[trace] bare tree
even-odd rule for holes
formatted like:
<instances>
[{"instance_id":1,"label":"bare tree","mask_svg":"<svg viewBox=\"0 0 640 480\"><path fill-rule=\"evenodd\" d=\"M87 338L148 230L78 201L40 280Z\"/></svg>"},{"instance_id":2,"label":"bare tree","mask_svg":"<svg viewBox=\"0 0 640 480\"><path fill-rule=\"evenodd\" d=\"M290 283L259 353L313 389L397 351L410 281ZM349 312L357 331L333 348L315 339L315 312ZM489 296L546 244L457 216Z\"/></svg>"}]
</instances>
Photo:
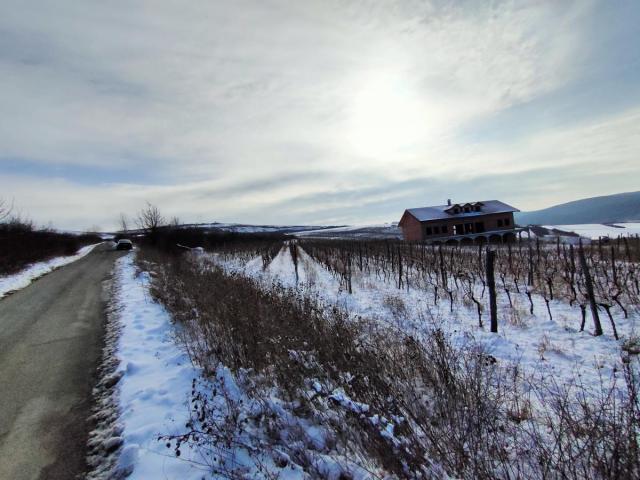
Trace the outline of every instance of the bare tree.
<instances>
[{"instance_id":1,"label":"bare tree","mask_svg":"<svg viewBox=\"0 0 640 480\"><path fill-rule=\"evenodd\" d=\"M129 220L126 214L124 213L120 213L118 221L119 223L119 227L121 232L126 233L128 232Z\"/></svg>"},{"instance_id":2,"label":"bare tree","mask_svg":"<svg viewBox=\"0 0 640 480\"><path fill-rule=\"evenodd\" d=\"M148 233L155 233L159 227L165 223L165 220L156 206L148 202L147 201L146 207L141 210L138 215L137 219L137 223L139 227Z\"/></svg>"}]
</instances>

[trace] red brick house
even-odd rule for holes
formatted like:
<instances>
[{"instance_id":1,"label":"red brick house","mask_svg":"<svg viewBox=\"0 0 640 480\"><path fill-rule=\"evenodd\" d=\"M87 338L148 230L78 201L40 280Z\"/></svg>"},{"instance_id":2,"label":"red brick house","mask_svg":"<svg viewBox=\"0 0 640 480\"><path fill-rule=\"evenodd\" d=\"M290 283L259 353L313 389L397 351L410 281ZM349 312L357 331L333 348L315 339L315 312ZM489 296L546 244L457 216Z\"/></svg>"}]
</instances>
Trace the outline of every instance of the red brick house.
<instances>
[{"instance_id":1,"label":"red brick house","mask_svg":"<svg viewBox=\"0 0 640 480\"><path fill-rule=\"evenodd\" d=\"M515 235L514 213L520 210L497 200L492 200L452 204L450 199L446 205L406 209L399 223L405 241L440 241L482 238L487 241L493 236L500 238Z\"/></svg>"}]
</instances>

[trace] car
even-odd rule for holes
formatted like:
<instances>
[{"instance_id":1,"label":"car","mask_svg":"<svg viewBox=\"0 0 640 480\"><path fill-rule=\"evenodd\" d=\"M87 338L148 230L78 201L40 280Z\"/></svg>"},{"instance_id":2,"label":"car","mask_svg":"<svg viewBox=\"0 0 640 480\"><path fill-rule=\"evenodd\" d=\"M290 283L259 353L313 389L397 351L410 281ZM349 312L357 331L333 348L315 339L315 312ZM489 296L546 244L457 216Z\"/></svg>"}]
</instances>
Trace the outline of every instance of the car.
<instances>
[{"instance_id":1,"label":"car","mask_svg":"<svg viewBox=\"0 0 640 480\"><path fill-rule=\"evenodd\" d=\"M127 239L119 239L116 245L116 250L131 250L133 247L131 240Z\"/></svg>"}]
</instances>

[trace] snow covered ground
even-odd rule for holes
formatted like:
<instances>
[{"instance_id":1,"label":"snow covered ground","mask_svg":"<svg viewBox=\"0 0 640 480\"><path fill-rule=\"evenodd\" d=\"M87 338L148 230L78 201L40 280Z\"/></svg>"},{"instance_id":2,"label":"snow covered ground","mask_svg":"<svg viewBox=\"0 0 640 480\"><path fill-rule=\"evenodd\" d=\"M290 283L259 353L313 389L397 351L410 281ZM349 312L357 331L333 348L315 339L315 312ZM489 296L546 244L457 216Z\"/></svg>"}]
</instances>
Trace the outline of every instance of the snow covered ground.
<instances>
[{"instance_id":1,"label":"snow covered ground","mask_svg":"<svg viewBox=\"0 0 640 480\"><path fill-rule=\"evenodd\" d=\"M619 236L627 236L640 234L640 223L618 223L614 226L599 224L586 224L564 225L546 225L543 227L550 229L556 229L567 232L573 232L587 238L596 239L600 237L605 237L616 238Z\"/></svg>"},{"instance_id":2,"label":"snow covered ground","mask_svg":"<svg viewBox=\"0 0 640 480\"><path fill-rule=\"evenodd\" d=\"M309 230L294 232L297 237L342 238L391 238L395 239L403 236L397 224L390 224L377 224L354 226L347 226Z\"/></svg>"},{"instance_id":3,"label":"snow covered ground","mask_svg":"<svg viewBox=\"0 0 640 480\"><path fill-rule=\"evenodd\" d=\"M56 257L49 260L32 264L26 268L19 272L8 276L0 276L0 299L9 293L26 287L36 279L50 272L55 269L73 262L85 256L93 250L98 244L86 246L81 248L76 255Z\"/></svg>"},{"instance_id":4,"label":"snow covered ground","mask_svg":"<svg viewBox=\"0 0 640 480\"><path fill-rule=\"evenodd\" d=\"M148 272L137 272L134 262L134 252L117 260L114 272L114 285L111 309L115 317L110 323L111 329L116 331L115 352L116 368L101 380L101 384L117 383L117 389L110 393L116 397L116 402L103 401L103 407L118 408L117 419L93 432L90 443L102 443L102 452L109 452L111 446L121 446L115 462L93 460L95 470L88 478L107 479L117 477L118 472L130 472L130 479L202 479L207 469L198 453L184 446L179 457L160 440L159 435L182 434L190 417L189 402L193 379L200 377L200 371L193 366L188 356L178 345L170 316L163 306L152 300L148 291L150 279ZM108 417L108 412L98 412L94 416Z\"/></svg>"},{"instance_id":5,"label":"snow covered ground","mask_svg":"<svg viewBox=\"0 0 640 480\"><path fill-rule=\"evenodd\" d=\"M579 331L581 316L580 308L558 300L550 302L553 320L549 319L544 299L539 295L533 294L534 314L529 314L529 303L525 293L510 292L515 309L510 309L505 291L498 290L499 334L490 333L488 327L488 294L482 299L484 328L480 329L475 305L457 301L451 313L448 300L441 299L434 306L433 293L427 290L414 288L399 290L392 279L388 282L371 275L354 273L352 294L348 293L340 282L321 265L303 251L299 252L298 283L296 279L293 262L288 248L284 248L264 271L261 258L256 258L247 263L212 259L227 269L263 280L266 287L275 281L287 287L300 289L308 295L321 298L328 307L337 305L356 315L372 319L419 337L427 328L439 328L448 332L459 347L479 343L492 355L504 364L518 364L534 375L547 375L569 384L578 378L589 388L596 390L602 388L601 382L608 384L620 369L621 343L625 339L638 334L640 323L640 309L637 305L630 308L628 319L623 319L619 311L612 311L622 340L615 340L609 323L603 311L600 316L605 335L596 338L590 333L593 327L589 315L584 333Z\"/></svg>"},{"instance_id":6,"label":"snow covered ground","mask_svg":"<svg viewBox=\"0 0 640 480\"><path fill-rule=\"evenodd\" d=\"M321 231L321 230L335 227L301 225L254 225L231 223L226 223L214 222L210 223L184 224L180 227L187 228L197 228L240 233L295 233L307 231Z\"/></svg>"},{"instance_id":7,"label":"snow covered ground","mask_svg":"<svg viewBox=\"0 0 640 480\"><path fill-rule=\"evenodd\" d=\"M323 450L323 425L296 418L277 397L270 397L268 406L257 402L243 391L242 381L222 365L206 379L201 369L192 364L182 345L180 327L173 324L170 314L149 296L151 273L137 271L134 252L117 261L114 274L114 293L112 304L115 367L100 382L116 385L112 393L117 414L110 424L92 434L92 442L101 443L104 453L117 448L117 458L106 468L97 467L93 479L113 478L115 472L129 472L132 479L188 479L219 478L211 472L234 468L233 472L254 478L304 478L303 471L282 452L268 451L256 444L264 434L259 431L225 433L225 423L230 413L249 420L264 412L276 412L292 431L303 431L309 450L333 479L342 471L335 459L315 452ZM370 318L418 337L427 328L443 328L457 344L480 343L503 365L519 364L532 375L547 375L565 384L577 379L589 389L598 390L611 378L616 376L620 359L620 342L613 339L607 320L602 318L606 335L594 338L588 331L579 332L580 310L559 301L551 302L553 320L549 320L544 300L534 294L534 314L529 314L526 296L512 293L515 314L509 311L506 295L499 291L500 333L494 334L479 328L475 306L458 302L450 313L448 301L440 299L435 306L431 291L414 288L399 290L393 282L362 273L353 274L353 293L349 294L339 280L300 248L297 280L290 251L287 245L264 270L261 256L246 262L237 258L224 259L216 254L201 255L202 262L209 259L225 268L263 281L266 289L274 281L326 302L327 308L337 304L354 314ZM231 449L190 441L180 444L180 457L175 456L176 443L160 437L185 434L192 419L194 392L201 394L219 415L219 429L233 440ZM630 311L630 318L623 321L617 314L618 328L623 338L636 334L640 311L635 305ZM343 408L353 408L349 399L333 391ZM352 470L353 478L366 478L365 474Z\"/></svg>"},{"instance_id":8,"label":"snow covered ground","mask_svg":"<svg viewBox=\"0 0 640 480\"><path fill-rule=\"evenodd\" d=\"M152 299L149 292L150 272L140 272L135 265L135 252L116 260L113 291L104 365L112 364L113 368L106 368L96 390L97 407L92 417L98 420L97 427L90 435L89 445L92 449L88 460L93 469L87 477L92 480L106 480L126 475L130 479L149 480L164 479L197 480L213 478L239 478L240 474L252 478L303 479L302 469L295 465L273 459L273 452L262 451L252 444L256 436L236 431L235 426L228 434L233 439L229 447L200 443L192 438L177 445L174 437L185 435L196 422L192 414L197 403L195 393L206 399L209 405L215 405L221 431L231 415L252 416L263 407L245 394L228 368L219 365L214 375L205 378L201 369L193 364L180 338L181 327L173 323L171 316L162 305Z\"/></svg>"}]
</instances>

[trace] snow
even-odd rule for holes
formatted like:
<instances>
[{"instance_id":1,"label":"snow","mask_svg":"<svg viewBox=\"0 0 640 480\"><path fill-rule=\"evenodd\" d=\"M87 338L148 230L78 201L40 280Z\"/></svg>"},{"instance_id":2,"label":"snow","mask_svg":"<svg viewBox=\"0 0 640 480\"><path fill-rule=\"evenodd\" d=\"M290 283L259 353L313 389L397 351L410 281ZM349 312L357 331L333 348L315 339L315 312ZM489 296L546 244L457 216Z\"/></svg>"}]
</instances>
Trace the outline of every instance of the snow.
<instances>
[{"instance_id":1,"label":"snow","mask_svg":"<svg viewBox=\"0 0 640 480\"><path fill-rule=\"evenodd\" d=\"M312 230L321 230L328 227L319 226L289 225L250 225L246 224L213 222L214 223L185 224L181 226L184 228L192 228L213 229L223 231L241 233L294 233Z\"/></svg>"},{"instance_id":2,"label":"snow","mask_svg":"<svg viewBox=\"0 0 640 480\"><path fill-rule=\"evenodd\" d=\"M56 269L80 259L90 253L99 243L83 247L74 255L57 257L44 261L35 263L30 265L18 273L6 276L0 276L0 299L8 294L26 287L40 277Z\"/></svg>"},{"instance_id":3,"label":"snow","mask_svg":"<svg viewBox=\"0 0 640 480\"><path fill-rule=\"evenodd\" d=\"M273 452L264 451L253 443L255 439L267 439L266 432L237 431L236 423L229 431L228 419L237 413L239 420L258 417L264 406L249 397L228 368L220 363L212 376L205 377L202 370L193 364L180 339L181 326L173 324L171 315L163 306L151 298L149 290L151 273L137 271L133 252L117 260L114 270L114 287L110 310L116 317L107 336L117 335L113 355L116 368L101 379L99 386L117 386L111 394L116 402L101 399L100 403L107 411L96 411L93 418L111 418L90 435L90 445L99 444L88 461L94 468L88 477L93 480L119 478L123 473L127 478L145 480L166 479L196 480L228 477L213 475L214 471L231 472L233 478L241 473L251 478L277 478L296 480L304 478L301 468L289 461L284 468L277 466ZM180 457L175 455L176 443L166 437L184 435L190 431L189 423L194 421L191 413L198 404L194 394L200 394L213 409L217 428L233 438L231 448L192 440L180 443ZM314 441L322 444L322 432L309 425L307 430ZM272 398L270 408L289 416L276 398ZM107 456L112 449L117 449L116 461Z\"/></svg>"},{"instance_id":4,"label":"snow","mask_svg":"<svg viewBox=\"0 0 640 480\"><path fill-rule=\"evenodd\" d=\"M223 261L216 256L210 257L224 268L260 279L267 289L274 281L288 288L296 288L306 295L318 298L329 308L337 305L353 315L371 319L419 338L429 329L439 328L447 332L458 347L469 348L479 345L504 365L518 365L531 375L547 375L569 384L578 378L588 388L595 390L601 388L603 380L609 380L620 370L621 342L636 334L640 315L640 308L630 307L629 319L623 319L619 311L612 309L621 341L615 341L608 319L601 313L604 335L596 338L591 334L592 322L588 314L585 332L579 332L581 317L580 307L556 300L550 302L553 320L549 319L544 299L538 294L532 294L535 314L529 314L529 302L525 293L510 292L515 309L509 308L508 298L498 284L498 301L499 333L490 333L488 327L488 294L481 298L480 286L476 285L476 296L482 304L484 328L479 328L476 307L457 299L450 313L449 300L441 298L434 306L433 293L428 287L398 289L393 278L387 280L353 270L353 293L349 294L342 283L303 250L299 249L298 280L297 284L289 248L284 248L266 269L257 268L257 259L250 261L245 268L241 262ZM396 309L394 301L402 307Z\"/></svg>"},{"instance_id":5,"label":"snow","mask_svg":"<svg viewBox=\"0 0 640 480\"><path fill-rule=\"evenodd\" d=\"M586 224L564 225L546 225L543 227L550 229L556 229L568 232L573 232L587 238L596 239L600 237L607 237L616 238L619 236L627 236L640 234L640 223L633 223L619 223L613 224L614 226L599 224Z\"/></svg>"},{"instance_id":6,"label":"snow","mask_svg":"<svg viewBox=\"0 0 640 480\"><path fill-rule=\"evenodd\" d=\"M207 377L200 368L192 364L180 341L181 327L173 324L171 316L149 293L150 272L137 272L134 252L117 260L114 273L115 290L111 306L119 326L115 352L117 367L102 379L102 385L116 385L118 418L99 438L105 451L119 449L115 470L131 473L131 479L177 478L184 479L217 478L210 472L231 465L248 478L305 478L301 468L292 461L290 451L283 447L267 451L263 447L267 434L254 419L272 414L276 415L283 444L288 447L297 446L310 457L323 478L339 478L342 472L349 471L353 478L369 478L365 471L327 449L330 432L323 424L294 416L292 406L277 397L277 392L259 401L251 397L243 372L234 373L221 363ZM296 243L287 243L265 270L260 256L247 261L215 254L199 254L193 257L200 262L212 261L226 269L259 279L267 289L275 281L318 299L329 308L336 305L355 315L370 318L419 338L428 328L443 328L459 347L481 345L505 367L518 364L531 375L549 375L567 384L577 380L592 390L606 388L602 381L615 376L620 359L620 342L613 338L606 318L602 318L605 335L594 338L588 331L579 332L580 310L558 300L550 302L553 320L549 319L543 297L533 293L534 314L530 314L526 294L511 292L514 309L509 309L506 294L498 289L499 333L494 334L479 326L475 306L458 299L450 313L448 300L441 298L435 305L430 288L397 289L393 279L385 280L374 275L353 271L353 294L348 294L340 281L302 249L298 249L298 276L295 272L290 248L297 248ZM184 434L191 419L193 391L203 396L215 415L214 424L234 446L226 447L189 441L180 445L180 457L175 457L175 442L168 448L160 436ZM369 405L352 400L342 388L327 388L315 379L309 379L308 389L331 401L335 411L347 411L367 417L383 436L396 445L395 428L403 419L371 415ZM633 307L624 321L614 312L622 339L634 335L640 315L640 309ZM483 320L488 324L487 297L476 293L484 307ZM230 413L237 415L238 424L228 425ZM509 320L507 312L516 312L519 318ZM237 430L236 425L246 425L245 430ZM300 352L291 351L291 357L299 356Z\"/></svg>"},{"instance_id":7,"label":"snow","mask_svg":"<svg viewBox=\"0 0 640 480\"><path fill-rule=\"evenodd\" d=\"M386 224L377 224L363 225L347 226L317 229L295 232L296 237L306 237L311 238L315 237L328 238L352 237L357 238L401 238L401 231L397 224L384 223Z\"/></svg>"},{"instance_id":8,"label":"snow","mask_svg":"<svg viewBox=\"0 0 640 480\"><path fill-rule=\"evenodd\" d=\"M114 271L115 288L111 311L115 312L119 337L116 343L115 359L118 365L116 371L101 381L117 383L118 412L116 436L105 439L103 449L108 451L108 441L121 446L114 471L107 471L104 477L94 475L89 478L114 478L117 472L131 472L129 479L150 479L173 478L200 480L207 473L198 452L183 445L179 459L158 436L184 433L185 425L190 419L189 400L193 379L200 376L201 372L192 365L188 356L175 341L175 333L169 313L159 304L151 299L149 292L150 277L148 272L137 272L134 262L134 252L117 259Z\"/></svg>"}]
</instances>

